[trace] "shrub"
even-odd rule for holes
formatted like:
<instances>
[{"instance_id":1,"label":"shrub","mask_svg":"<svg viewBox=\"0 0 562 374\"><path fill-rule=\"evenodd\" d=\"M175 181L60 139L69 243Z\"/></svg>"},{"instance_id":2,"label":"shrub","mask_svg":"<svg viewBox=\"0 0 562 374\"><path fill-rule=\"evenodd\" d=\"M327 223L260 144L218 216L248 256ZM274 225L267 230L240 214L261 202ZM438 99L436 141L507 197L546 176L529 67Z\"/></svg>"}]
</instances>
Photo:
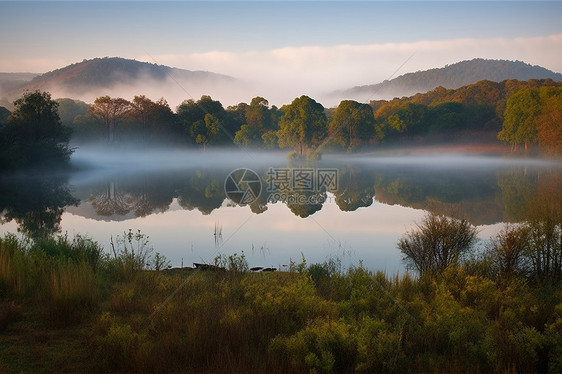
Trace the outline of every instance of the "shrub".
<instances>
[{"instance_id":1,"label":"shrub","mask_svg":"<svg viewBox=\"0 0 562 374\"><path fill-rule=\"evenodd\" d=\"M469 223L465 220L459 220L438 215L428 213L415 230L409 232L399 240L398 247L404 256L404 259L409 266L417 270L422 276L427 273L436 275L439 274L449 266L458 262L473 246L477 238L477 230Z\"/></svg>"},{"instance_id":2,"label":"shrub","mask_svg":"<svg viewBox=\"0 0 562 374\"><path fill-rule=\"evenodd\" d=\"M357 356L357 346L356 333L353 327L343 321L315 320L304 329L289 337L278 337L272 340L270 347L270 353L273 362L283 366L287 366L288 371L295 372L320 372L324 373L339 372L351 372L355 367Z\"/></svg>"}]
</instances>

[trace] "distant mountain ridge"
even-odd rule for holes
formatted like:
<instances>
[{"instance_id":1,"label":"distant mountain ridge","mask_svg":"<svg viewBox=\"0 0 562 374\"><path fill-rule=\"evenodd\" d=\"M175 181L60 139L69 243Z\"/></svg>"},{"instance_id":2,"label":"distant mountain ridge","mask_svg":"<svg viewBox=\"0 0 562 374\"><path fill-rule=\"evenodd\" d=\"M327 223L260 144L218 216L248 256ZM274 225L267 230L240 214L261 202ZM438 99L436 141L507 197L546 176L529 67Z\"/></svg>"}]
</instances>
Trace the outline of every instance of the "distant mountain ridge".
<instances>
[{"instance_id":1,"label":"distant mountain ridge","mask_svg":"<svg viewBox=\"0 0 562 374\"><path fill-rule=\"evenodd\" d=\"M26 84L40 74L30 73L0 73L0 97L3 92L8 92L16 89Z\"/></svg>"},{"instance_id":2,"label":"distant mountain ridge","mask_svg":"<svg viewBox=\"0 0 562 374\"><path fill-rule=\"evenodd\" d=\"M482 80L487 80L499 82L509 79L514 79L524 81L531 79L551 79L555 81L562 81L562 74L554 72L539 66L535 66L519 61L497 60L490 60L478 58L459 62L445 67L405 74L391 80L387 80L377 84L353 87L331 93L332 96L363 101L369 98L376 99L390 99L394 97L412 96L417 93L424 93L441 86L448 89L455 89L475 83Z\"/></svg>"},{"instance_id":3,"label":"distant mountain ridge","mask_svg":"<svg viewBox=\"0 0 562 374\"><path fill-rule=\"evenodd\" d=\"M167 84L168 89L173 85L185 86L187 90L194 86L207 88L219 85L231 85L237 80L230 76L204 71L193 71L116 57L105 57L86 60L33 77L27 76L30 80L24 81L17 85L11 80L9 86L4 88L0 95L12 98L19 97L24 90L42 90L51 92L56 96L66 96L88 100L93 96L102 94L115 95L122 94L115 88L121 88L123 92L125 87L139 87L139 94L146 90L154 91L154 87L160 84ZM160 90L159 95L164 96L165 90ZM91 95L87 93L96 93Z\"/></svg>"}]
</instances>

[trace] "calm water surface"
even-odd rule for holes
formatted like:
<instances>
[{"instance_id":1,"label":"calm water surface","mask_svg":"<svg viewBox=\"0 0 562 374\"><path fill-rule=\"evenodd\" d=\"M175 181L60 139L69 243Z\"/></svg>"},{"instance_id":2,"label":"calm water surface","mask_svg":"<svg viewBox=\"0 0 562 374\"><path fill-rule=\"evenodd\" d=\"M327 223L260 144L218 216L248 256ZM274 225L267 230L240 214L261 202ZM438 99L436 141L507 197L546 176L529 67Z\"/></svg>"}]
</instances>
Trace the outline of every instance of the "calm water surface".
<instances>
[{"instance_id":1,"label":"calm water surface","mask_svg":"<svg viewBox=\"0 0 562 374\"><path fill-rule=\"evenodd\" d=\"M218 254L229 255L244 252L251 266L282 267L292 261L301 262L303 254L309 264L337 257L344 266L362 264L372 270L384 270L391 274L404 271L396 241L429 211L469 220L480 229L481 244L500 229L503 223L524 221L537 202L560 201L562 189L562 169L560 163L546 160L471 155L426 153L393 155L384 154L327 156L315 163L290 163L284 153L210 152L161 151L157 152L80 150L73 155L73 163L80 171L60 175L0 177L1 234L9 232L34 236L59 233L84 234L98 241L109 252L111 239L131 229L148 235L152 247L170 260L173 266L192 266L193 262L212 262Z\"/></svg>"}]
</instances>

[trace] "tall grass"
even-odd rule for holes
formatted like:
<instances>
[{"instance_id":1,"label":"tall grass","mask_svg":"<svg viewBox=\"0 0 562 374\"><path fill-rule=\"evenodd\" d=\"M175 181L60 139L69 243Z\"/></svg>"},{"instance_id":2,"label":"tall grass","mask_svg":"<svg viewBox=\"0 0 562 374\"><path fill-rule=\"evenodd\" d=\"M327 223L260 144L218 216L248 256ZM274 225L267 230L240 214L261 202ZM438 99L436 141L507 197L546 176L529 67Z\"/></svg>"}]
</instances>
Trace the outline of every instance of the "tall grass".
<instances>
[{"instance_id":1,"label":"tall grass","mask_svg":"<svg viewBox=\"0 0 562 374\"><path fill-rule=\"evenodd\" d=\"M242 255L217 258L217 262L231 271L165 271L151 263L152 257L142 257L143 249L150 248L141 234L137 243L134 232L112 255L104 255L96 244L83 237L71 240L65 237L30 243L8 235L0 243L0 329L6 329L35 312L47 326L63 327L78 324L88 342L83 349L91 361L87 366L98 371L163 372L405 372L456 372L555 371L562 367L559 357L562 332L562 284L540 287L516 276L499 282L479 271L480 266L455 266L447 268L439 277L390 276L358 266L344 270L335 259L322 264L292 263L292 272L250 273Z\"/></svg>"},{"instance_id":2,"label":"tall grass","mask_svg":"<svg viewBox=\"0 0 562 374\"><path fill-rule=\"evenodd\" d=\"M92 267L88 263L84 262L77 263L58 261L51 268L48 286L48 297L47 301L49 317L51 321L64 324L69 322L78 320L86 313L93 310L97 307L99 301L98 294L98 287Z\"/></svg>"}]
</instances>

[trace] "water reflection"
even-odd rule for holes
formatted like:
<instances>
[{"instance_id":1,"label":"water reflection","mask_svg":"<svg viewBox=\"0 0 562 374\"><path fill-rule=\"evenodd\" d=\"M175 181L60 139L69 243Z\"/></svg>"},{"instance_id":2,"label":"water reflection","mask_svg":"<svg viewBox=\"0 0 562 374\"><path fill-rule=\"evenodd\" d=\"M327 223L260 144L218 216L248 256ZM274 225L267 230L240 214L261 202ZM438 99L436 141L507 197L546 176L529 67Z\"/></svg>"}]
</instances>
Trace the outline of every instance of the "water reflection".
<instances>
[{"instance_id":1,"label":"water reflection","mask_svg":"<svg viewBox=\"0 0 562 374\"><path fill-rule=\"evenodd\" d=\"M335 203L341 212L355 212L359 209L372 207L374 201L389 205L398 205L466 219L475 225L489 225L501 222L520 222L545 213L560 216L562 209L559 196L562 191L562 172L556 164L535 165L526 163L519 167L514 161L506 164L483 161L469 167L437 164L430 160L411 162L385 162L379 158L377 162L342 158L325 160L315 164L290 164L281 162L275 165L254 166L253 170L262 178L262 194L248 206L252 214L263 214L276 201L284 205L295 216L304 218L317 214L327 204ZM100 173L86 171L68 176L0 178L0 207L2 223L15 221L21 231L33 237L47 236L60 231L62 213L66 208L74 214L100 221L118 221L168 212L175 201L181 209L200 212L205 217L216 210L227 209L235 204L227 199L224 189L225 179L235 167L215 166L192 167L163 170L121 169ZM276 200L267 189L272 168L305 171L327 168L337 170L337 189L329 190L323 187L308 190L289 183L279 185Z\"/></svg>"},{"instance_id":2,"label":"water reflection","mask_svg":"<svg viewBox=\"0 0 562 374\"><path fill-rule=\"evenodd\" d=\"M13 220L18 224L18 230L32 238L38 238L47 237L60 231L61 218L65 207L78 204L79 200L71 195L67 182L67 178L63 176L29 176L25 177L0 177L0 223L4 224Z\"/></svg>"}]
</instances>

